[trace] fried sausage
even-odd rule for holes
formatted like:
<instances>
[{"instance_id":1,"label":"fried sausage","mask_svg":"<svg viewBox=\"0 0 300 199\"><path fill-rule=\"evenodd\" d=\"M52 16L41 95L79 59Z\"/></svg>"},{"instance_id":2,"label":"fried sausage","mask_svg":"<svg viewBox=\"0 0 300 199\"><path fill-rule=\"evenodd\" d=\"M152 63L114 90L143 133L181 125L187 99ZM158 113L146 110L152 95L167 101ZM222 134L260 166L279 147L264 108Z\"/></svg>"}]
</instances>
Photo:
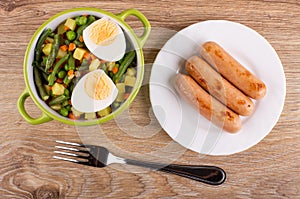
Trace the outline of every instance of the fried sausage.
<instances>
[{"instance_id":1,"label":"fried sausage","mask_svg":"<svg viewBox=\"0 0 300 199\"><path fill-rule=\"evenodd\" d=\"M186 63L185 68L190 75L208 92L229 108L238 114L245 116L248 116L252 114L254 109L254 105L250 98L249 98L244 94L225 79L208 64L204 60L197 56L194 56L188 59Z\"/></svg>"},{"instance_id":2,"label":"fried sausage","mask_svg":"<svg viewBox=\"0 0 300 199\"><path fill-rule=\"evenodd\" d=\"M238 115L229 109L224 105L210 95L195 82L190 76L182 74L177 74L175 78L175 82L174 86L179 95L184 99L192 106L202 115L207 119L217 126L223 128L226 132L234 133L241 129L241 121L239 115Z\"/></svg>"},{"instance_id":3,"label":"fried sausage","mask_svg":"<svg viewBox=\"0 0 300 199\"><path fill-rule=\"evenodd\" d=\"M264 97L266 93L266 87L264 83L256 77L249 71L246 69L236 60L229 54L218 44L210 41L203 44L200 49L200 53L203 58L218 71L230 82L244 93L250 97L254 99L260 99Z\"/></svg>"}]
</instances>

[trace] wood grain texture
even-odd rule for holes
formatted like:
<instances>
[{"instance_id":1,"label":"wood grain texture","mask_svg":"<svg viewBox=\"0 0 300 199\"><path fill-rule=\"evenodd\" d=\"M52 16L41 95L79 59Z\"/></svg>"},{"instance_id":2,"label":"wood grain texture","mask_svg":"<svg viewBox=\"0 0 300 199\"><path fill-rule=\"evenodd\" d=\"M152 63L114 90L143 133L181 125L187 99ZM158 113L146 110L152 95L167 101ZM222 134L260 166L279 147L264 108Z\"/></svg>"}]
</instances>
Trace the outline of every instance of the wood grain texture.
<instances>
[{"instance_id":1,"label":"wood grain texture","mask_svg":"<svg viewBox=\"0 0 300 199\"><path fill-rule=\"evenodd\" d=\"M300 192L300 97L300 38L299 34L300 24L300 4L298 0L218 0L214 1L202 0L167 0L157 1L135 0L131 1L119 0L86 1L80 0L71 1L45 0L0 0L0 105L1 109L0 132L0 198L162 198L299 198ZM160 127L151 110L147 84L154 59L160 48L176 32L194 23L210 19L225 19L242 23L254 29L266 38L276 50L283 64L287 82L287 92L285 106L279 121L270 134L257 145L246 151L233 155L221 157L204 156L183 148L174 142ZM115 13L130 8L136 8L146 15L154 30L166 29L168 34L162 34L158 31L153 31L144 49L146 65L144 85L133 103L125 114L129 115L136 127L128 132L129 125L120 118L98 127L80 128L65 125L55 121L36 126L28 125L17 111L16 104L18 98L25 87L23 75L23 59L28 42L35 31L44 21L60 11L74 7L96 7ZM124 165L112 165L103 169L82 166L52 159L54 140L65 140L79 142L100 143L119 155L153 159L162 158L182 164L206 164L219 166L227 171L228 179L223 185L216 187L207 185L172 175ZM31 99L27 99L26 108L32 116L38 116L40 112ZM127 22L139 32L140 23L135 17L130 17Z\"/></svg>"}]
</instances>

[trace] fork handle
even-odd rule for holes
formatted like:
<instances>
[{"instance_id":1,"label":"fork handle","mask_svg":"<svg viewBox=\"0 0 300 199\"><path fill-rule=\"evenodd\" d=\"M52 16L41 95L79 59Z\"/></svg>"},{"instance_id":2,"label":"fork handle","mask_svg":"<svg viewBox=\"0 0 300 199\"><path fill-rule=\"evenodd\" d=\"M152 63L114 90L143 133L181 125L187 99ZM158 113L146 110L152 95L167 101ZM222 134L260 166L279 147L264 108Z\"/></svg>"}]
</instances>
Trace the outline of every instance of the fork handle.
<instances>
[{"instance_id":1,"label":"fork handle","mask_svg":"<svg viewBox=\"0 0 300 199\"><path fill-rule=\"evenodd\" d=\"M224 170L218 167L212 166L207 166L185 165L180 165L174 164L166 165L154 163L150 163L133 160L128 160L128 158L125 162L132 165L141 166L161 171L178 175L184 177L188 178L208 184L213 185L218 185L222 184L225 180L226 178L226 174Z\"/></svg>"}]
</instances>

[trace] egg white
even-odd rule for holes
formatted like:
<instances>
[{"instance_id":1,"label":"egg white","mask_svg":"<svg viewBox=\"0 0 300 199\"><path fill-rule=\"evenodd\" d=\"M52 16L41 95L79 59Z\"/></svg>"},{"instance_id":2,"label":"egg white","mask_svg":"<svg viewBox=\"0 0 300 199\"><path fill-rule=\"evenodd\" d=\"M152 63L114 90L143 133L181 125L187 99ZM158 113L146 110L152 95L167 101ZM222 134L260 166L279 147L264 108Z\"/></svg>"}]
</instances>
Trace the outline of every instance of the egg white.
<instances>
[{"instance_id":1,"label":"egg white","mask_svg":"<svg viewBox=\"0 0 300 199\"><path fill-rule=\"evenodd\" d=\"M73 93L72 91L71 101L73 108L81 112L86 113L96 112L104 109L112 104L116 98L118 94L118 90L114 83L113 82L106 74L103 70L100 69L90 72L81 78L74 88ZM105 75L109 78L106 79L109 81L107 81L111 88L110 92L108 97L102 100L97 100L90 97L88 95L86 91L84 86L86 78L90 75L93 75L93 73L101 73L101 75Z\"/></svg>"},{"instance_id":2,"label":"egg white","mask_svg":"<svg viewBox=\"0 0 300 199\"><path fill-rule=\"evenodd\" d=\"M90 39L89 34L92 26L93 27L93 23L97 23L102 20L108 20L110 19L104 17L94 22L84 29L83 34L84 43L89 50L91 52L97 57L103 60L109 61L111 62L120 60L124 55L125 54L126 46L126 42L124 34L120 26L114 22L112 20L112 22L116 24L117 28L117 33L116 37L112 42L111 44L107 45L100 45L96 44Z\"/></svg>"}]
</instances>

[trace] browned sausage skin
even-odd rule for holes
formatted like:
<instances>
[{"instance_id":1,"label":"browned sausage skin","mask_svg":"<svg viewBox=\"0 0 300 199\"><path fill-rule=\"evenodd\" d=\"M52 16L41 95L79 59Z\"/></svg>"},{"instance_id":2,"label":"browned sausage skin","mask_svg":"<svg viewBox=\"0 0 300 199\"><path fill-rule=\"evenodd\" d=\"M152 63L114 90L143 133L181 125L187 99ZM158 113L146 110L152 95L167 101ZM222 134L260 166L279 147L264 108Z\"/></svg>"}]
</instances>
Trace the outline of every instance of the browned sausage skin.
<instances>
[{"instance_id":1,"label":"browned sausage skin","mask_svg":"<svg viewBox=\"0 0 300 199\"><path fill-rule=\"evenodd\" d=\"M175 85L174 83L175 88L181 97L187 101L191 105L196 109L197 109L199 113L216 125L222 128L227 132L234 133L241 129L241 121L239 116L217 100L210 95L204 90L189 76L182 74L177 74L175 78Z\"/></svg>"},{"instance_id":2,"label":"browned sausage skin","mask_svg":"<svg viewBox=\"0 0 300 199\"><path fill-rule=\"evenodd\" d=\"M217 70L230 82L238 88L244 93L250 97L254 99L260 99L264 97L266 93L266 87L264 83L256 77L249 71L246 69L236 60L229 54L219 45L214 42L211 41L204 43L200 49L200 53L203 58L211 65Z\"/></svg>"},{"instance_id":3,"label":"browned sausage skin","mask_svg":"<svg viewBox=\"0 0 300 199\"><path fill-rule=\"evenodd\" d=\"M254 109L254 105L252 101L239 90L230 83L225 79L208 64L204 60L197 56L194 56L187 60L185 68L190 75L208 92L215 97L225 105L238 114L245 116L248 116L252 114Z\"/></svg>"}]
</instances>

